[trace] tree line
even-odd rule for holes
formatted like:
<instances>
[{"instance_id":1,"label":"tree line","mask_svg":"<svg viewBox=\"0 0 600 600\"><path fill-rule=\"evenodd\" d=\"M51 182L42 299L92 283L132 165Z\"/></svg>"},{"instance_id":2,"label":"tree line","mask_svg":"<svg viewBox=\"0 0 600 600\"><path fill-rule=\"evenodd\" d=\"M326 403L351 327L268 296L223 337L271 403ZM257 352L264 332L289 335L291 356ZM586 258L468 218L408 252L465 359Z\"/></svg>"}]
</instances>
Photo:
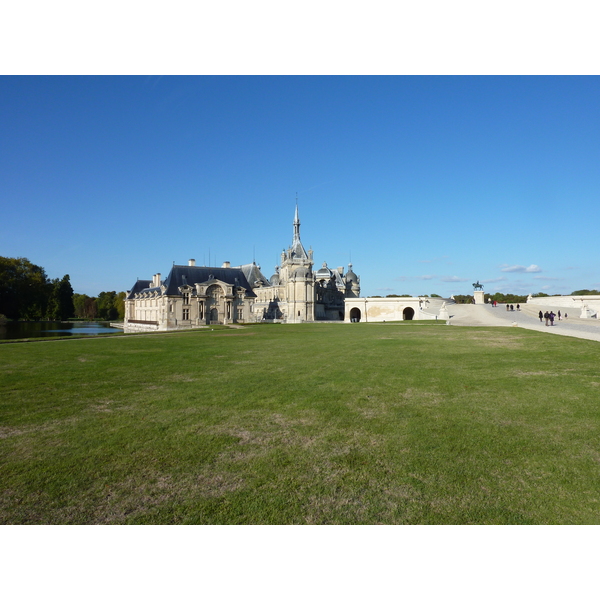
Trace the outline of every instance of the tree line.
<instances>
[{"instance_id":1,"label":"tree line","mask_svg":"<svg viewBox=\"0 0 600 600\"><path fill-rule=\"evenodd\" d=\"M125 314L125 306L124 301L126 296L126 292L119 292L112 291L108 292L102 292L96 297L90 297L84 294L74 294L73 298L74 308L74 314L78 318L93 320L124 320Z\"/></svg>"},{"instance_id":2,"label":"tree line","mask_svg":"<svg viewBox=\"0 0 600 600\"><path fill-rule=\"evenodd\" d=\"M484 293L484 299L486 303L495 301L501 304L522 304L526 303L528 295L506 294L497 292L493 294ZM473 295L453 295L455 302L459 304L472 304L474 299ZM600 295L600 290L575 290L570 294L571 296L590 295ZM396 295L398 294L388 294L385 298L398 298L413 297L408 294ZM550 297L550 295L542 292L531 295L534 297ZM429 297L434 298L440 298L439 294L433 294L429 295L425 294L418 297L425 298ZM382 296L369 296L372 298L382 298ZM553 296L561 296L561 294L556 294Z\"/></svg>"},{"instance_id":3,"label":"tree line","mask_svg":"<svg viewBox=\"0 0 600 600\"><path fill-rule=\"evenodd\" d=\"M64 275L62 279L49 279L43 268L32 263L27 258L14 258L0 257L0 314L11 320L64 320L72 318L108 320L124 319L125 310L124 308L125 292L102 292L96 297L90 297L84 294L74 294L69 275Z\"/></svg>"}]
</instances>

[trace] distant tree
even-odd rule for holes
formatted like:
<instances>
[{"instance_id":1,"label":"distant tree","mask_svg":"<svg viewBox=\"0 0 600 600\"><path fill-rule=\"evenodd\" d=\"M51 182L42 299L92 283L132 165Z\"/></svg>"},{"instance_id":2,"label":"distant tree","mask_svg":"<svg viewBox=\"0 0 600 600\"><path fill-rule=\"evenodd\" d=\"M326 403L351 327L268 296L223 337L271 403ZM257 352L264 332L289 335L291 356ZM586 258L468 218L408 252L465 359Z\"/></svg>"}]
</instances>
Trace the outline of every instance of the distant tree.
<instances>
[{"instance_id":1,"label":"distant tree","mask_svg":"<svg viewBox=\"0 0 600 600\"><path fill-rule=\"evenodd\" d=\"M74 313L77 318L86 318L85 311L85 300L89 297L85 294L74 293L73 298L74 309Z\"/></svg>"},{"instance_id":2,"label":"distant tree","mask_svg":"<svg viewBox=\"0 0 600 600\"><path fill-rule=\"evenodd\" d=\"M434 298L441 298L441 296L437 294L431 294L431 297Z\"/></svg>"},{"instance_id":3,"label":"distant tree","mask_svg":"<svg viewBox=\"0 0 600 600\"><path fill-rule=\"evenodd\" d=\"M549 295L545 293L541 292L539 292L534 294L533 293L532 297L549 297Z\"/></svg>"},{"instance_id":4,"label":"distant tree","mask_svg":"<svg viewBox=\"0 0 600 600\"><path fill-rule=\"evenodd\" d=\"M114 290L109 292L101 292L98 296L97 300L98 308L98 318L104 320L116 320L118 317L118 310L115 304L117 298L117 294Z\"/></svg>"},{"instance_id":5,"label":"distant tree","mask_svg":"<svg viewBox=\"0 0 600 600\"><path fill-rule=\"evenodd\" d=\"M43 268L35 265L25 258L14 258L0 257L0 312L10 319L40 319L45 315L49 292L49 281Z\"/></svg>"},{"instance_id":6,"label":"distant tree","mask_svg":"<svg viewBox=\"0 0 600 600\"><path fill-rule=\"evenodd\" d=\"M75 310L73 300L73 291L68 273L60 280L55 278L51 283L51 290L48 303L47 312L47 318L51 320L64 320L74 316Z\"/></svg>"},{"instance_id":7,"label":"distant tree","mask_svg":"<svg viewBox=\"0 0 600 600\"><path fill-rule=\"evenodd\" d=\"M368 296L371 298L382 298L382 296L376 295L374 296Z\"/></svg>"},{"instance_id":8,"label":"distant tree","mask_svg":"<svg viewBox=\"0 0 600 600\"><path fill-rule=\"evenodd\" d=\"M125 304L126 292L119 292L115 300L115 306L117 310L117 318L122 321L125 317Z\"/></svg>"},{"instance_id":9,"label":"distant tree","mask_svg":"<svg viewBox=\"0 0 600 600\"><path fill-rule=\"evenodd\" d=\"M596 290L592 290L584 289L582 290L578 290L571 293L572 296L585 295L600 295L600 291Z\"/></svg>"},{"instance_id":10,"label":"distant tree","mask_svg":"<svg viewBox=\"0 0 600 600\"><path fill-rule=\"evenodd\" d=\"M521 304L526 303L527 299L527 295L505 294L498 292L488 297L500 304L517 304Z\"/></svg>"},{"instance_id":11,"label":"distant tree","mask_svg":"<svg viewBox=\"0 0 600 600\"><path fill-rule=\"evenodd\" d=\"M85 318L90 319L95 319L98 313L98 308L97 299L92 297L87 297L86 295L85 302Z\"/></svg>"}]
</instances>

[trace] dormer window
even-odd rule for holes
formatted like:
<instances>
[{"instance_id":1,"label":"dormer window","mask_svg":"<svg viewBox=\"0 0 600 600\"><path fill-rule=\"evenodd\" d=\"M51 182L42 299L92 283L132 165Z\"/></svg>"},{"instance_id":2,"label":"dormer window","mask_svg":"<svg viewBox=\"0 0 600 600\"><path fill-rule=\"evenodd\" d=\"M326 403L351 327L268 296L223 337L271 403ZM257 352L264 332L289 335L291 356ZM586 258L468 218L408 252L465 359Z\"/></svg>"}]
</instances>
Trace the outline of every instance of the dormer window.
<instances>
[{"instance_id":1,"label":"dormer window","mask_svg":"<svg viewBox=\"0 0 600 600\"><path fill-rule=\"evenodd\" d=\"M190 303L190 292L188 291L184 291L182 294L183 300L183 304L187 304L186 305Z\"/></svg>"}]
</instances>

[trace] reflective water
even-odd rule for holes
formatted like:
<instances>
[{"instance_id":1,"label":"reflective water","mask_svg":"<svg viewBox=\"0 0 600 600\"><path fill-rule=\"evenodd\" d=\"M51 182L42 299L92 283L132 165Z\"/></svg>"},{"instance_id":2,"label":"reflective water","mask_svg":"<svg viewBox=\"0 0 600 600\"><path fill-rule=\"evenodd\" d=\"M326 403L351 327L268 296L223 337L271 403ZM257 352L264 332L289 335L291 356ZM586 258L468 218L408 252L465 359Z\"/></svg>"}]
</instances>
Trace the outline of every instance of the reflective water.
<instances>
[{"instance_id":1,"label":"reflective water","mask_svg":"<svg viewBox=\"0 0 600 600\"><path fill-rule=\"evenodd\" d=\"M23 339L28 338L89 335L107 334L123 332L122 329L110 327L108 323L96 322L9 322L0 326L0 339Z\"/></svg>"}]
</instances>

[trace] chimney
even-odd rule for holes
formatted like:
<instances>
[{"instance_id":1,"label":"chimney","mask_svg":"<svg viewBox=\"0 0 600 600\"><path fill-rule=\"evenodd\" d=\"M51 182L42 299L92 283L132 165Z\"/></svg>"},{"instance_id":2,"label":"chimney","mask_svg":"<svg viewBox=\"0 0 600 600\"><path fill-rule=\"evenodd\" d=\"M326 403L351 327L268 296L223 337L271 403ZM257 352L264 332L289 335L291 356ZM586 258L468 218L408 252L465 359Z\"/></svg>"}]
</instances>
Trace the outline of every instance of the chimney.
<instances>
[{"instance_id":1,"label":"chimney","mask_svg":"<svg viewBox=\"0 0 600 600\"><path fill-rule=\"evenodd\" d=\"M224 261L222 265L222 268L230 268L230 261Z\"/></svg>"},{"instance_id":2,"label":"chimney","mask_svg":"<svg viewBox=\"0 0 600 600\"><path fill-rule=\"evenodd\" d=\"M188 266L196 266L196 262L195 259L189 259L188 264Z\"/></svg>"},{"instance_id":3,"label":"chimney","mask_svg":"<svg viewBox=\"0 0 600 600\"><path fill-rule=\"evenodd\" d=\"M161 275L162 274L158 273L153 276L153 287L159 287L160 285L160 279Z\"/></svg>"}]
</instances>

